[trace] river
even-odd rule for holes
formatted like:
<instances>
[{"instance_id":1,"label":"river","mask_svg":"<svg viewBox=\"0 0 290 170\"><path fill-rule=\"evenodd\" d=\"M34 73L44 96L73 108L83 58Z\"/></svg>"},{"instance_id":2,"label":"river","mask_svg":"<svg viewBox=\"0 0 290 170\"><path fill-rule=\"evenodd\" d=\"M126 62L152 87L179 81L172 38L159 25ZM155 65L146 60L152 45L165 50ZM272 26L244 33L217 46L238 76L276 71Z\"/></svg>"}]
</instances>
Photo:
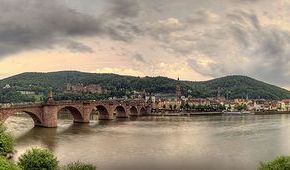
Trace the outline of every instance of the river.
<instances>
[{"instance_id":1,"label":"river","mask_svg":"<svg viewBox=\"0 0 290 170\"><path fill-rule=\"evenodd\" d=\"M108 169L157 169L157 167L165 169L203 169L255 169L259 161L272 159L274 156L290 154L290 115L250 115L246 116L208 116L186 117L143 117L132 120L94 121L88 124L73 124L71 119L59 119L59 128L33 128L33 123L32 119L21 116L14 116L9 118L6 122L9 130L14 134L17 139L16 151L17 150L16 158L27 149L33 147L44 147L53 151L56 155L62 165L77 160L93 163L97 166L99 170Z\"/></svg>"}]
</instances>

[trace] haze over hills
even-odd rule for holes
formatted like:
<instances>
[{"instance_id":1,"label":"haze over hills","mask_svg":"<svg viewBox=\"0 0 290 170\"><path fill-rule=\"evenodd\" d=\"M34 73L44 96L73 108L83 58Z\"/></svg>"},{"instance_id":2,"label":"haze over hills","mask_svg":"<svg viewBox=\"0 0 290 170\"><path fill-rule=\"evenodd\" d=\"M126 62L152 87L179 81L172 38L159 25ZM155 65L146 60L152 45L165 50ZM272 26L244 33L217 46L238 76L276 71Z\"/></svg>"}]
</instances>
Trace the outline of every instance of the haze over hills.
<instances>
[{"instance_id":1,"label":"haze over hills","mask_svg":"<svg viewBox=\"0 0 290 170\"><path fill-rule=\"evenodd\" d=\"M19 94L17 91L33 91L40 96L46 95L49 88L52 88L57 99L85 99L106 98L110 96L122 97L123 96L130 96L133 91L144 91L151 93L169 93L174 94L175 92L176 85L179 81L164 77L142 77L127 76L112 74L105 74L89 73L74 71L60 71L58 72L40 73L32 72L24 73L0 80L0 102L14 102L35 100L30 97ZM207 81L181 81L179 82L182 88L182 94L186 96L189 95L199 98L212 97L216 97L218 89L219 89L221 96L227 97L231 99L236 98L245 98L256 99L260 98L269 99L279 99L290 98L290 93L288 90L262 82L246 76L232 75L234 76L228 76ZM91 84L97 84L110 91L110 93L101 95L91 94L63 94L63 89L67 83L73 84L82 83L86 85ZM4 88L8 83L11 88Z\"/></svg>"}]
</instances>

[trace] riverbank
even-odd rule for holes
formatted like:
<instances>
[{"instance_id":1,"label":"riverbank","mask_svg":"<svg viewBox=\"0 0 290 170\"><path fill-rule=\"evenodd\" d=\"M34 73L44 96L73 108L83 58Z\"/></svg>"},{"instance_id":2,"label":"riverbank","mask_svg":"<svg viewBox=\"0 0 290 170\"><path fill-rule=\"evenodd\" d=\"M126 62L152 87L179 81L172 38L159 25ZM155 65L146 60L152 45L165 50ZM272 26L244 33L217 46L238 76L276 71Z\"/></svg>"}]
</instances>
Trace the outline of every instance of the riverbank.
<instances>
[{"instance_id":1,"label":"riverbank","mask_svg":"<svg viewBox=\"0 0 290 170\"><path fill-rule=\"evenodd\" d=\"M229 115L268 115L285 114L290 114L290 111L256 111L254 112L249 112L245 113L241 112L240 113L238 112L164 112L152 113L147 116L166 116L170 117L179 116L212 116Z\"/></svg>"},{"instance_id":2,"label":"riverbank","mask_svg":"<svg viewBox=\"0 0 290 170\"><path fill-rule=\"evenodd\" d=\"M290 111L261 111L259 112L254 112L255 115L267 115L282 114L290 114Z\"/></svg>"},{"instance_id":3,"label":"riverbank","mask_svg":"<svg viewBox=\"0 0 290 170\"><path fill-rule=\"evenodd\" d=\"M152 113L147 116L173 116L171 117L178 116L216 116L224 114L221 112L165 112L163 113Z\"/></svg>"}]
</instances>

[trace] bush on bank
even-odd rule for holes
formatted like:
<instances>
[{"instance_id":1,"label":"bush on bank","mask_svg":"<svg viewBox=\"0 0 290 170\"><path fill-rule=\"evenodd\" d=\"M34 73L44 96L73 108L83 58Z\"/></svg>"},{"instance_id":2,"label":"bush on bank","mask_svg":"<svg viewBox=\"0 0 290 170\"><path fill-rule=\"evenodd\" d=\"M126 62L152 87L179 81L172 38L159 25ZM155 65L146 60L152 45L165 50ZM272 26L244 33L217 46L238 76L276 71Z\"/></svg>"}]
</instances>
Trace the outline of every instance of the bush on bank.
<instances>
[{"instance_id":1,"label":"bush on bank","mask_svg":"<svg viewBox=\"0 0 290 170\"><path fill-rule=\"evenodd\" d=\"M264 162L260 162L260 164L258 168L258 170L290 170L290 156L279 156L272 160Z\"/></svg>"},{"instance_id":2,"label":"bush on bank","mask_svg":"<svg viewBox=\"0 0 290 170\"><path fill-rule=\"evenodd\" d=\"M3 123L0 123L0 156L7 156L7 154L12 153L13 153L13 149L14 149L15 142L14 138L12 134L8 132L6 126L3 125Z\"/></svg>"},{"instance_id":3,"label":"bush on bank","mask_svg":"<svg viewBox=\"0 0 290 170\"><path fill-rule=\"evenodd\" d=\"M1 156L0 159L0 170L20 170L20 168L19 168L14 164L5 158L6 157Z\"/></svg>"},{"instance_id":4,"label":"bush on bank","mask_svg":"<svg viewBox=\"0 0 290 170\"><path fill-rule=\"evenodd\" d=\"M75 162L71 163L67 165L62 169L64 170L96 170L96 166L93 166L95 165L79 162Z\"/></svg>"},{"instance_id":5,"label":"bush on bank","mask_svg":"<svg viewBox=\"0 0 290 170\"><path fill-rule=\"evenodd\" d=\"M58 163L57 159L53 154L53 153L46 149L34 148L27 151L22 155L20 157L18 161L18 166L23 170L60 170L58 169L65 170L96 170L96 166L93 165L80 162L74 162L67 165L61 168L58 167Z\"/></svg>"},{"instance_id":6,"label":"bush on bank","mask_svg":"<svg viewBox=\"0 0 290 170\"><path fill-rule=\"evenodd\" d=\"M27 151L22 155L20 157L18 161L18 165L21 169L26 170L39 170L43 169L48 170L54 170L58 169L58 163L57 159L53 154L53 153L46 149L34 148Z\"/></svg>"}]
</instances>

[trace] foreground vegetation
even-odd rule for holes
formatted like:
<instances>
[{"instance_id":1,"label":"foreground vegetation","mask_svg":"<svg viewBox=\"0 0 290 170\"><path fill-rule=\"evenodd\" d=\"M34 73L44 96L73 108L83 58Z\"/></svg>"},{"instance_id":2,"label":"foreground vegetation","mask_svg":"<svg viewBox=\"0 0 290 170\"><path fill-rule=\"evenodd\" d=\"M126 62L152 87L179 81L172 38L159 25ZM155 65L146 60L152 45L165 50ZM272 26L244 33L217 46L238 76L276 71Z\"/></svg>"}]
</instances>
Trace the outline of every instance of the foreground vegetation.
<instances>
[{"instance_id":1,"label":"foreground vegetation","mask_svg":"<svg viewBox=\"0 0 290 170\"><path fill-rule=\"evenodd\" d=\"M175 94L176 84L178 83L176 80L164 77L144 77L144 78L129 76L124 76L113 74L101 74L87 73L72 71L61 71L63 72L39 73L25 73L1 80L0 81L0 103L14 102L33 101L45 98L49 88L52 88L55 93L55 98L58 100L63 100L72 99L76 100L87 99L104 99L110 96L120 97L132 95L133 91L145 91L151 93ZM216 97L218 89L219 89L221 96L228 97L229 99L238 98L246 98L255 99L259 98L270 99L279 99L290 98L290 92L284 89L244 76L229 76L202 82L184 81L179 82L182 89L182 94L186 96L190 95L197 98ZM86 85L91 84L97 84L108 90L110 93L101 95L95 94L66 94L62 93L67 83L75 84L82 83ZM36 92L36 95L21 95L18 91L32 91ZM8 83L12 88L4 88Z\"/></svg>"},{"instance_id":2,"label":"foreground vegetation","mask_svg":"<svg viewBox=\"0 0 290 170\"><path fill-rule=\"evenodd\" d=\"M37 148L33 148L27 151L22 155L20 156L18 161L15 163L10 160L9 159L9 154L13 153L13 150L15 141L13 136L8 132L6 128L1 122L0 127L0 170L94 170L96 169L95 165L78 162L71 163L63 167L59 167L59 162L55 156L54 157L53 153L46 149Z\"/></svg>"},{"instance_id":3,"label":"foreground vegetation","mask_svg":"<svg viewBox=\"0 0 290 170\"><path fill-rule=\"evenodd\" d=\"M290 156L280 156L272 160L265 162L261 162L258 168L258 170L290 170Z\"/></svg>"},{"instance_id":4,"label":"foreground vegetation","mask_svg":"<svg viewBox=\"0 0 290 170\"><path fill-rule=\"evenodd\" d=\"M88 164L80 162L74 162L72 163L71 163L63 167L63 170L95 170L96 168L97 167L91 164Z\"/></svg>"}]
</instances>

